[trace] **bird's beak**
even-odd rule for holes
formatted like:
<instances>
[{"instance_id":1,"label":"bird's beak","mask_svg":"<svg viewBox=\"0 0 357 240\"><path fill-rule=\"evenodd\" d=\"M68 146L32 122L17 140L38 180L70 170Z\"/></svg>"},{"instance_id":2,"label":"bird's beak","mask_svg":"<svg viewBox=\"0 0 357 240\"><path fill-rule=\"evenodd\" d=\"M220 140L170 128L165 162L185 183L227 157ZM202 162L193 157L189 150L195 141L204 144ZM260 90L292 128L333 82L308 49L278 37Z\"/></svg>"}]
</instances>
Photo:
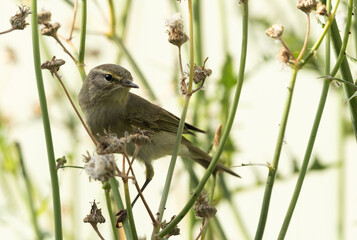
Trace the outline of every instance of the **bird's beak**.
<instances>
[{"instance_id":1,"label":"bird's beak","mask_svg":"<svg viewBox=\"0 0 357 240\"><path fill-rule=\"evenodd\" d=\"M134 83L133 82L129 80L126 80L122 82L122 86L124 87L133 88L139 88L139 86Z\"/></svg>"}]
</instances>

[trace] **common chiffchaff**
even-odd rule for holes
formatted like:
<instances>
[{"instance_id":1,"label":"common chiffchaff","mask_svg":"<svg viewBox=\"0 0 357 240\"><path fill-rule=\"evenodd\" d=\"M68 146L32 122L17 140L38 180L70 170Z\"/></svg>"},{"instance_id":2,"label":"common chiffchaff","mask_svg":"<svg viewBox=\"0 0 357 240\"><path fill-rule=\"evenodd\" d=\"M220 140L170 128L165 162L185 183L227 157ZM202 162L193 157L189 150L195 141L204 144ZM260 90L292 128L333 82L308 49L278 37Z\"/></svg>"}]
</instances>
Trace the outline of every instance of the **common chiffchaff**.
<instances>
[{"instance_id":1,"label":"common chiffchaff","mask_svg":"<svg viewBox=\"0 0 357 240\"><path fill-rule=\"evenodd\" d=\"M143 161L146 167L146 174L147 180L146 184L152 179L154 172L152 165L152 161L167 155L171 155L173 151L178 127L180 119L176 116L156 105L151 103L137 95L129 92L131 88L138 88L138 86L132 82L132 77L129 71L120 66L112 64L104 64L96 67L91 70L85 80L79 94L79 103L91 131L96 137L98 133L103 136L104 131L116 133L118 137L122 137L127 130L130 134L133 130L132 126L138 127L142 130L149 130L153 132L152 142L142 146L137 156L138 160ZM182 137L178 155L189 158L207 168L212 159L209 155L194 145L184 137ZM189 124L185 123L183 134L192 134L203 131ZM223 171L235 176L240 176L222 164L218 162L215 171ZM134 145L129 143L127 147L128 154L132 155L134 151Z\"/></svg>"}]
</instances>

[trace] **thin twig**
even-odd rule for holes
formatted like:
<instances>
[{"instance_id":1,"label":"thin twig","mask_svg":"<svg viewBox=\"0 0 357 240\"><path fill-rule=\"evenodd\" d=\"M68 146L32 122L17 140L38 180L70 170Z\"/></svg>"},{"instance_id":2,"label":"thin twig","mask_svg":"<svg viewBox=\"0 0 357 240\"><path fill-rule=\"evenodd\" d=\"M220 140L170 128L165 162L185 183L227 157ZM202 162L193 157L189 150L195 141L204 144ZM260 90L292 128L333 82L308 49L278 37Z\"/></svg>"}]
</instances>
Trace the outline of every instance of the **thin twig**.
<instances>
[{"instance_id":1,"label":"thin twig","mask_svg":"<svg viewBox=\"0 0 357 240\"><path fill-rule=\"evenodd\" d=\"M66 42L71 42L74 29L74 28L76 17L78 5L78 0L75 0L74 5L73 11L74 11L73 15L73 19L70 31L70 35L69 36L66 40L68 41Z\"/></svg>"},{"instance_id":2,"label":"thin twig","mask_svg":"<svg viewBox=\"0 0 357 240\"><path fill-rule=\"evenodd\" d=\"M187 91L187 86L185 81L186 79L184 72L183 73L182 61L181 46L179 46L178 49L179 63L181 78L180 83L183 89L182 90L184 94L186 94L188 90Z\"/></svg>"},{"instance_id":3,"label":"thin twig","mask_svg":"<svg viewBox=\"0 0 357 240\"><path fill-rule=\"evenodd\" d=\"M100 238L101 240L105 240L104 237L103 237L98 229L97 225L93 223L94 224L91 223L92 226L95 231Z\"/></svg>"},{"instance_id":4,"label":"thin twig","mask_svg":"<svg viewBox=\"0 0 357 240\"><path fill-rule=\"evenodd\" d=\"M66 48L62 43L58 37L59 36L54 36L54 39L58 42L65 52L66 53L70 56L73 61L77 64L78 62L73 56Z\"/></svg>"},{"instance_id":5,"label":"thin twig","mask_svg":"<svg viewBox=\"0 0 357 240\"><path fill-rule=\"evenodd\" d=\"M200 237L204 232L208 225L209 219L206 219L205 217L204 222L199 234L198 235L195 240L198 240Z\"/></svg>"},{"instance_id":6,"label":"thin twig","mask_svg":"<svg viewBox=\"0 0 357 240\"><path fill-rule=\"evenodd\" d=\"M307 30L305 38L304 44L297 59L296 60L296 64L298 64L306 49L308 41L310 30L310 14L308 13L306 13L307 17Z\"/></svg>"},{"instance_id":7,"label":"thin twig","mask_svg":"<svg viewBox=\"0 0 357 240\"><path fill-rule=\"evenodd\" d=\"M129 157L125 156L129 164L129 168L126 174L128 177L129 171L131 171L133 179L134 179L134 184L143 203L154 225L157 225L158 223L155 218L151 210L142 193L139 185L136 180L136 177L134 172L132 168L132 165L141 147L141 145L137 145L134 152L132 156L132 160L130 161Z\"/></svg>"},{"instance_id":8,"label":"thin twig","mask_svg":"<svg viewBox=\"0 0 357 240\"><path fill-rule=\"evenodd\" d=\"M280 37L278 38L281 43L288 52L292 54L291 55L293 59L294 60L295 60L294 55L293 57L292 53L287 45L284 40Z\"/></svg>"},{"instance_id":9,"label":"thin twig","mask_svg":"<svg viewBox=\"0 0 357 240\"><path fill-rule=\"evenodd\" d=\"M11 32L15 30L15 28L11 28L5 31L1 32L0 31L0 35L5 34Z\"/></svg>"},{"instance_id":10,"label":"thin twig","mask_svg":"<svg viewBox=\"0 0 357 240\"><path fill-rule=\"evenodd\" d=\"M98 143L85 123L78 111L74 103L65 86L59 75L55 70L54 72L53 72L56 77L59 81L67 96L67 97L76 113L82 124L90 137L95 145L96 145L97 147Z\"/></svg>"}]
</instances>

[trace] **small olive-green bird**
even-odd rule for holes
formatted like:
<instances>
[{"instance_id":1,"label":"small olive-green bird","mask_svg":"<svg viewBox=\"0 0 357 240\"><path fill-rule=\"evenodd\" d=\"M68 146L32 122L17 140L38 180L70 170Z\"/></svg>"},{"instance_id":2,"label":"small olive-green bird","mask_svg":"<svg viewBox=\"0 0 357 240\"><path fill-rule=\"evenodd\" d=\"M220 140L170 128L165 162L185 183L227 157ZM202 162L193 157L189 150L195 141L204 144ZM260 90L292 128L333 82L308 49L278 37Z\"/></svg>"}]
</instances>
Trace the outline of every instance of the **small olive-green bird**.
<instances>
[{"instance_id":1,"label":"small olive-green bird","mask_svg":"<svg viewBox=\"0 0 357 240\"><path fill-rule=\"evenodd\" d=\"M180 119L176 116L160 107L144 99L139 96L129 92L131 88L139 88L134 83L130 72L124 68L120 66L112 64L103 64L92 69L87 76L79 93L79 103L91 132L95 136L104 134L104 130L116 133L118 137L122 137L126 131L129 133L133 131L132 125L143 130L151 130L154 134L151 142L142 146L137 156L138 160L143 161L146 167L146 180L143 189L153 177L154 173L152 162L154 160L172 154ZM207 168L212 159L209 155L194 145L184 137L182 137L178 155L189 158ZM194 134L194 132L205 132L189 124L185 123L183 134ZM235 176L240 176L222 164L218 162L215 171L223 171ZM134 145L129 143L127 147L128 154L132 155L134 151Z\"/></svg>"}]
</instances>

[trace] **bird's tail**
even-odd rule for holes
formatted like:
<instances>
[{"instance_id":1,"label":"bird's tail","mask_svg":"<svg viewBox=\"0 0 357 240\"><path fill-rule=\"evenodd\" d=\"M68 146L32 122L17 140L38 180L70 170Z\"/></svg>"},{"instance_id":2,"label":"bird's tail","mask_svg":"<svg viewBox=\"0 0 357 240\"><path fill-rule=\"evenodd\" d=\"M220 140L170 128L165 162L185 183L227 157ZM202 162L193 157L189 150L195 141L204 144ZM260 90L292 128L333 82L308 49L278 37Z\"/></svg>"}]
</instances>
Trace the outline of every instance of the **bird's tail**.
<instances>
[{"instance_id":1,"label":"bird's tail","mask_svg":"<svg viewBox=\"0 0 357 240\"><path fill-rule=\"evenodd\" d=\"M183 138L183 144L186 145L190 153L190 156L188 156L196 162L202 165L203 167L208 168L208 167L212 160L212 157L194 145L189 141L187 139ZM222 171L228 173L232 175L240 178L240 176L236 173L224 165L218 162L215 168L215 172L220 171Z\"/></svg>"}]
</instances>

